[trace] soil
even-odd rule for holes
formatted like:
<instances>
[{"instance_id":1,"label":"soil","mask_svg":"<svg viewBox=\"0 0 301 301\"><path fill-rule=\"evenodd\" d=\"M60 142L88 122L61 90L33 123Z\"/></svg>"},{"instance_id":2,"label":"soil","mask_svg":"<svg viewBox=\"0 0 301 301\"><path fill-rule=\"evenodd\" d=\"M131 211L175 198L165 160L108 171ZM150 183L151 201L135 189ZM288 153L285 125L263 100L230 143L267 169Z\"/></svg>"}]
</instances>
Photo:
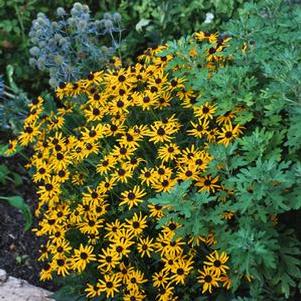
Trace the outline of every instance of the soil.
<instances>
[{"instance_id":1,"label":"soil","mask_svg":"<svg viewBox=\"0 0 301 301\"><path fill-rule=\"evenodd\" d=\"M57 287L53 282L39 282L39 272L41 268L41 263L37 261L39 245L42 243L41 238L36 237L31 230L24 232L24 220L22 215L19 210L11 206L4 201L0 201L0 269L4 269L9 275L26 280L31 284L41 287L51 291L55 291ZM35 197L34 187L30 181L26 176L26 172L21 167L20 158L14 158L14 160L10 159L0 159L0 164L6 164L13 171L21 175L23 183L20 187L16 187L8 182L4 183L4 185L0 185L0 195L9 196L18 195L22 196L29 206L33 209Z\"/></svg>"}]
</instances>

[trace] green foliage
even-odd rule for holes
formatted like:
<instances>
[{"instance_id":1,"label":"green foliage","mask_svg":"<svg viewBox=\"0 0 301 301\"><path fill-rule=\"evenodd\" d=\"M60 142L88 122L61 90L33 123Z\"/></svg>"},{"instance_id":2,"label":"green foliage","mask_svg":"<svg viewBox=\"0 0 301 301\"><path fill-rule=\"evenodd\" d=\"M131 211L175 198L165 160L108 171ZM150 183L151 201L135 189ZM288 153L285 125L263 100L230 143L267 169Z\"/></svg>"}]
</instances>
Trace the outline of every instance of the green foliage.
<instances>
[{"instance_id":1,"label":"green foliage","mask_svg":"<svg viewBox=\"0 0 301 301\"><path fill-rule=\"evenodd\" d=\"M32 222L32 216L31 211L29 207L21 196L9 196L11 197L0 196L0 200L6 201L12 206L20 210L24 218L25 222L24 230L27 231L31 228Z\"/></svg>"},{"instance_id":2,"label":"green foliage","mask_svg":"<svg viewBox=\"0 0 301 301\"><path fill-rule=\"evenodd\" d=\"M22 120L26 117L29 100L26 93L22 89L18 87L14 80L14 75L15 71L13 65L7 65L6 70L6 79L7 85L4 85L4 95L0 99L0 131L4 133L1 136L2 140L6 140L12 136L17 134L21 129L22 127Z\"/></svg>"},{"instance_id":3,"label":"green foliage","mask_svg":"<svg viewBox=\"0 0 301 301\"><path fill-rule=\"evenodd\" d=\"M191 184L191 181L185 181L176 186L168 192L164 192L158 195L154 198L149 199L149 202L162 205L168 207L165 210L166 216L160 219L157 228L159 228L171 221L177 222L183 226L176 233L181 236L186 235L189 233L195 236L202 235L208 235L212 229L212 225L221 225L225 223L221 218L221 216L225 209L223 205L217 207L207 206L210 202L210 206L215 199L206 192L188 194L188 190Z\"/></svg>"},{"instance_id":4,"label":"green foliage","mask_svg":"<svg viewBox=\"0 0 301 301\"><path fill-rule=\"evenodd\" d=\"M182 0L177 1L167 0L161 1L139 0L134 4L129 1L120 1L118 10L125 19L125 26L129 32L126 38L129 49L138 49L145 48L146 43L150 46L165 42L170 39L177 38L184 35L190 34L201 29L208 30L215 28L223 21L232 17L236 14L237 8L244 2L240 0L231 0L227 1L213 0L208 1L202 0L192 0L194 1ZM205 22L207 13L213 14L213 20ZM137 32L132 29L136 28Z\"/></svg>"},{"instance_id":5,"label":"green foliage","mask_svg":"<svg viewBox=\"0 0 301 301\"><path fill-rule=\"evenodd\" d=\"M183 38L176 42L168 42L169 47L162 55L172 54L174 58L169 64L169 70L177 67L177 75L186 77L191 88L200 90L200 94L197 98L199 105L211 100L218 104L218 113L236 112L235 121L244 126L242 137L227 147L220 145L209 145L210 152L214 158L205 174L218 175L223 188L213 200L211 195L200 192L190 191L189 183L182 183L169 194L162 194L150 201L156 204L168 205L163 221L175 220L184 225L178 230L180 234L197 234L199 229L205 235L209 229L213 230L217 241L216 248L227 251L231 258L233 289L237 300L297 300L301 276L301 258L300 230L296 216L300 219L301 197L301 155L300 130L301 126L300 71L301 50L299 46L301 33L301 5L280 1L262 1L258 4L248 3L239 11L239 17L223 24L224 36L231 36L230 46L223 51L226 59L225 67L211 73L208 80L208 72L202 72L202 67L206 62L204 57L191 58L189 52L193 46L201 53L200 48L192 43L190 38ZM223 219L223 213L231 212L235 215L229 220ZM248 282L245 276L250 277Z\"/></svg>"}]
</instances>

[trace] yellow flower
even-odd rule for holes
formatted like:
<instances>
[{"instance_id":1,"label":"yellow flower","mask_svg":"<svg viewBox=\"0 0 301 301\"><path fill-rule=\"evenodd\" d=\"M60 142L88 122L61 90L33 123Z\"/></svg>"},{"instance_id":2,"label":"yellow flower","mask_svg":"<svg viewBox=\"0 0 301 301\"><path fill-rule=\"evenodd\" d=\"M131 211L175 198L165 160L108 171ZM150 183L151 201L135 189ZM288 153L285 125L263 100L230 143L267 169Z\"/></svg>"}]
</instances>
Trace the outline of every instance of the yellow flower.
<instances>
[{"instance_id":1,"label":"yellow flower","mask_svg":"<svg viewBox=\"0 0 301 301\"><path fill-rule=\"evenodd\" d=\"M203 105L199 106L195 106L194 109L194 115L198 118L207 120L208 119L213 119L213 116L216 111L216 105L209 104L209 102L207 102Z\"/></svg>"},{"instance_id":2,"label":"yellow flower","mask_svg":"<svg viewBox=\"0 0 301 301\"><path fill-rule=\"evenodd\" d=\"M218 176L214 178L213 179L210 175L206 175L208 176L200 177L198 180L195 185L195 186L200 187L199 191L205 191L214 192L219 189L221 188L221 186L217 184L217 182L219 178Z\"/></svg>"},{"instance_id":3,"label":"yellow flower","mask_svg":"<svg viewBox=\"0 0 301 301\"><path fill-rule=\"evenodd\" d=\"M142 257L146 256L150 258L151 256L151 252L155 250L154 249L153 238L147 237L145 238L139 238L139 242L137 244L137 248L138 252L141 256Z\"/></svg>"},{"instance_id":4,"label":"yellow flower","mask_svg":"<svg viewBox=\"0 0 301 301\"><path fill-rule=\"evenodd\" d=\"M119 206L126 204L129 208L130 209L133 207L138 205L138 204L143 202L142 198L146 195L146 194L143 189L141 189L138 185L134 186L132 190L129 190L121 193L121 200L122 200L119 204Z\"/></svg>"},{"instance_id":5,"label":"yellow flower","mask_svg":"<svg viewBox=\"0 0 301 301\"><path fill-rule=\"evenodd\" d=\"M208 261L204 261L205 266L206 265L214 271L217 276L219 276L223 273L224 274L226 274L226 270L227 270L230 268L224 264L228 261L229 257L225 252L222 252L220 255L215 249L215 251L206 256L206 257Z\"/></svg>"},{"instance_id":6,"label":"yellow flower","mask_svg":"<svg viewBox=\"0 0 301 301\"><path fill-rule=\"evenodd\" d=\"M225 124L223 128L221 130L218 135L218 139L219 139L218 143L221 143L225 145L226 146L235 139L242 133L242 127L238 126L240 125L238 123L234 128L231 123L227 123L229 124Z\"/></svg>"},{"instance_id":7,"label":"yellow flower","mask_svg":"<svg viewBox=\"0 0 301 301\"><path fill-rule=\"evenodd\" d=\"M146 223L147 216L142 216L141 212L139 212L139 216L137 213L134 213L134 215L132 219L126 219L127 224L126 227L128 229L135 235L137 236L140 235L147 226L147 221Z\"/></svg>"},{"instance_id":8,"label":"yellow flower","mask_svg":"<svg viewBox=\"0 0 301 301\"><path fill-rule=\"evenodd\" d=\"M71 268L74 270L78 270L76 271L81 272L85 270L87 264L91 262L96 260L96 257L94 253L93 255L93 247L91 246L83 246L81 243L79 249L74 249L74 254L71 258Z\"/></svg>"},{"instance_id":9,"label":"yellow flower","mask_svg":"<svg viewBox=\"0 0 301 301\"><path fill-rule=\"evenodd\" d=\"M101 292L97 284L93 285L88 283L86 289L85 288L86 295L88 298L92 298L100 296Z\"/></svg>"},{"instance_id":10,"label":"yellow flower","mask_svg":"<svg viewBox=\"0 0 301 301\"><path fill-rule=\"evenodd\" d=\"M203 289L202 290L202 294L203 294L207 291L209 291L209 293L212 293L212 288L215 287L219 287L218 281L220 281L220 279L212 269L206 267L205 266L203 270L198 270L199 274L198 278L198 282L202 285Z\"/></svg>"},{"instance_id":11,"label":"yellow flower","mask_svg":"<svg viewBox=\"0 0 301 301\"><path fill-rule=\"evenodd\" d=\"M186 260L183 258L181 258L177 260L171 271L174 274L171 276L171 280L172 280L177 284L184 284L186 279L190 272L193 268L193 263L192 258L190 258Z\"/></svg>"},{"instance_id":12,"label":"yellow flower","mask_svg":"<svg viewBox=\"0 0 301 301\"><path fill-rule=\"evenodd\" d=\"M13 155L11 154L15 153L17 146L18 143L17 140L9 140L8 146L6 152L5 150L5 155Z\"/></svg>"},{"instance_id":13,"label":"yellow flower","mask_svg":"<svg viewBox=\"0 0 301 301\"><path fill-rule=\"evenodd\" d=\"M99 292L103 292L106 293L106 297L108 298L112 297L113 298L115 294L119 292L119 288L121 285L121 279L117 274L113 274L109 275L110 274L105 274L103 280L99 280L98 284L97 282L97 287L99 288Z\"/></svg>"},{"instance_id":14,"label":"yellow flower","mask_svg":"<svg viewBox=\"0 0 301 301\"><path fill-rule=\"evenodd\" d=\"M120 262L120 257L118 253L109 248L105 249L102 249L98 257L98 263L99 261L98 269L105 272L110 271L116 267Z\"/></svg>"}]
</instances>

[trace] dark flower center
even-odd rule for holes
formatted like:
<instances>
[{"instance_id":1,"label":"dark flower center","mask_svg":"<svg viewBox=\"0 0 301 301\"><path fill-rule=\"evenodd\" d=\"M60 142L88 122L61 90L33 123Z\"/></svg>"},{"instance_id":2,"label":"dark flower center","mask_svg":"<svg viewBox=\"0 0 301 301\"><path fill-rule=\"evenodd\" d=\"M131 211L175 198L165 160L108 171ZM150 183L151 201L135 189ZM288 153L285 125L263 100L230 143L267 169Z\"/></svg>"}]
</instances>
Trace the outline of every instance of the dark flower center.
<instances>
[{"instance_id":1,"label":"dark flower center","mask_svg":"<svg viewBox=\"0 0 301 301\"><path fill-rule=\"evenodd\" d=\"M176 224L174 223L170 223L168 227L169 227L170 230L175 230L176 228Z\"/></svg>"},{"instance_id":2,"label":"dark flower center","mask_svg":"<svg viewBox=\"0 0 301 301\"><path fill-rule=\"evenodd\" d=\"M128 199L132 200L135 199L136 196L135 195L133 192L129 192L128 195Z\"/></svg>"},{"instance_id":3,"label":"dark flower center","mask_svg":"<svg viewBox=\"0 0 301 301\"><path fill-rule=\"evenodd\" d=\"M124 75L120 75L118 78L119 83L120 82L124 82L126 78L125 77Z\"/></svg>"},{"instance_id":4,"label":"dark flower center","mask_svg":"<svg viewBox=\"0 0 301 301\"><path fill-rule=\"evenodd\" d=\"M90 130L89 135L91 138L96 136L96 134L97 134L95 130Z\"/></svg>"},{"instance_id":5,"label":"dark flower center","mask_svg":"<svg viewBox=\"0 0 301 301\"><path fill-rule=\"evenodd\" d=\"M211 184L211 180L207 179L204 181L204 185L206 186L210 186Z\"/></svg>"},{"instance_id":6,"label":"dark flower center","mask_svg":"<svg viewBox=\"0 0 301 301\"><path fill-rule=\"evenodd\" d=\"M93 95L94 100L100 100L100 95L96 93L96 94Z\"/></svg>"},{"instance_id":7,"label":"dark flower center","mask_svg":"<svg viewBox=\"0 0 301 301\"><path fill-rule=\"evenodd\" d=\"M112 124L110 127L111 131L115 132L118 128L115 124Z\"/></svg>"},{"instance_id":8,"label":"dark flower center","mask_svg":"<svg viewBox=\"0 0 301 301\"><path fill-rule=\"evenodd\" d=\"M166 135L165 134L165 130L161 127L157 130L157 134L160 136Z\"/></svg>"},{"instance_id":9,"label":"dark flower center","mask_svg":"<svg viewBox=\"0 0 301 301\"><path fill-rule=\"evenodd\" d=\"M62 82L61 83L60 81L59 86L60 89L64 89L66 87L66 83Z\"/></svg>"},{"instance_id":10,"label":"dark flower center","mask_svg":"<svg viewBox=\"0 0 301 301\"><path fill-rule=\"evenodd\" d=\"M188 170L189 171L186 171L185 175L188 177L192 176L193 172L192 174L192 171Z\"/></svg>"},{"instance_id":11,"label":"dark flower center","mask_svg":"<svg viewBox=\"0 0 301 301\"><path fill-rule=\"evenodd\" d=\"M88 254L84 252L81 252L80 257L81 259L86 260L88 258Z\"/></svg>"},{"instance_id":12,"label":"dark flower center","mask_svg":"<svg viewBox=\"0 0 301 301\"><path fill-rule=\"evenodd\" d=\"M140 223L136 221L134 222L133 223L133 228L135 229L139 228L140 224Z\"/></svg>"},{"instance_id":13,"label":"dark flower center","mask_svg":"<svg viewBox=\"0 0 301 301\"><path fill-rule=\"evenodd\" d=\"M63 259L57 259L57 265L60 266L64 266L65 262Z\"/></svg>"},{"instance_id":14,"label":"dark flower center","mask_svg":"<svg viewBox=\"0 0 301 301\"><path fill-rule=\"evenodd\" d=\"M218 268L219 266L220 268L221 264L220 260L215 260L214 262L214 266Z\"/></svg>"},{"instance_id":15,"label":"dark flower center","mask_svg":"<svg viewBox=\"0 0 301 301\"><path fill-rule=\"evenodd\" d=\"M91 193L92 198L94 198L94 199L98 197L98 193L94 191Z\"/></svg>"},{"instance_id":16,"label":"dark flower center","mask_svg":"<svg viewBox=\"0 0 301 301\"><path fill-rule=\"evenodd\" d=\"M209 275L207 275L204 277L204 281L208 283L210 283L212 281L212 277Z\"/></svg>"},{"instance_id":17,"label":"dark flower center","mask_svg":"<svg viewBox=\"0 0 301 301\"><path fill-rule=\"evenodd\" d=\"M232 133L231 131L227 131L225 134L226 139L227 138L231 138L233 134Z\"/></svg>"},{"instance_id":18,"label":"dark flower center","mask_svg":"<svg viewBox=\"0 0 301 301\"><path fill-rule=\"evenodd\" d=\"M88 80L92 81L94 78L94 74L92 73L91 72L88 76Z\"/></svg>"},{"instance_id":19,"label":"dark flower center","mask_svg":"<svg viewBox=\"0 0 301 301\"><path fill-rule=\"evenodd\" d=\"M56 157L57 157L58 160L63 160L64 157L62 153L57 153Z\"/></svg>"},{"instance_id":20,"label":"dark flower center","mask_svg":"<svg viewBox=\"0 0 301 301\"><path fill-rule=\"evenodd\" d=\"M117 102L117 107L121 108L122 107L124 106L124 102L120 100L118 101Z\"/></svg>"},{"instance_id":21,"label":"dark flower center","mask_svg":"<svg viewBox=\"0 0 301 301\"><path fill-rule=\"evenodd\" d=\"M203 113L206 114L210 112L208 111L210 111L208 107L204 106L202 110Z\"/></svg>"},{"instance_id":22,"label":"dark flower center","mask_svg":"<svg viewBox=\"0 0 301 301\"><path fill-rule=\"evenodd\" d=\"M25 128L25 132L29 133L29 134L33 132L33 131L32 127L28 126Z\"/></svg>"},{"instance_id":23,"label":"dark flower center","mask_svg":"<svg viewBox=\"0 0 301 301\"><path fill-rule=\"evenodd\" d=\"M112 288L113 287L113 283L111 282L107 282L106 285L107 288Z\"/></svg>"},{"instance_id":24,"label":"dark flower center","mask_svg":"<svg viewBox=\"0 0 301 301\"><path fill-rule=\"evenodd\" d=\"M100 114L100 110L98 108L94 108L92 112L93 112L93 115L98 116Z\"/></svg>"},{"instance_id":25,"label":"dark flower center","mask_svg":"<svg viewBox=\"0 0 301 301\"><path fill-rule=\"evenodd\" d=\"M45 189L48 191L51 191L53 189L53 185L48 183L45 185Z\"/></svg>"},{"instance_id":26,"label":"dark flower center","mask_svg":"<svg viewBox=\"0 0 301 301\"><path fill-rule=\"evenodd\" d=\"M169 183L168 180L164 180L163 179L162 184L163 187L167 187Z\"/></svg>"},{"instance_id":27,"label":"dark flower center","mask_svg":"<svg viewBox=\"0 0 301 301\"><path fill-rule=\"evenodd\" d=\"M120 176L124 176L126 172L125 171L124 169L120 168L118 171L118 175Z\"/></svg>"},{"instance_id":28,"label":"dark flower center","mask_svg":"<svg viewBox=\"0 0 301 301\"><path fill-rule=\"evenodd\" d=\"M44 168L40 168L39 171L40 174L45 174L46 170Z\"/></svg>"},{"instance_id":29,"label":"dark flower center","mask_svg":"<svg viewBox=\"0 0 301 301\"><path fill-rule=\"evenodd\" d=\"M165 174L165 170L163 168L159 168L158 171L158 172L160 175L164 175Z\"/></svg>"}]
</instances>

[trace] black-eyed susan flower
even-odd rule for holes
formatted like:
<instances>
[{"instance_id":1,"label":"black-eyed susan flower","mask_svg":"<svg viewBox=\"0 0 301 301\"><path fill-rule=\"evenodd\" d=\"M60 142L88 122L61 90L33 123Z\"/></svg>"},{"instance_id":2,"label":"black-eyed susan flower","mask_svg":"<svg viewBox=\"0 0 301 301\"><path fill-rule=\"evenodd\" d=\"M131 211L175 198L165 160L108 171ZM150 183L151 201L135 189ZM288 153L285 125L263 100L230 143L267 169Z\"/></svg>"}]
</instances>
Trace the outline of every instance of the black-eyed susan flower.
<instances>
[{"instance_id":1,"label":"black-eyed susan flower","mask_svg":"<svg viewBox=\"0 0 301 301\"><path fill-rule=\"evenodd\" d=\"M126 183L128 182L129 178L131 178L133 173L128 163L122 162L120 165L120 167L116 168L114 173L112 175L112 179L117 182Z\"/></svg>"},{"instance_id":2,"label":"black-eyed susan flower","mask_svg":"<svg viewBox=\"0 0 301 301\"><path fill-rule=\"evenodd\" d=\"M66 257L62 255L62 256L57 257L51 262L51 266L54 272L55 271L58 275L62 275L64 277L68 275L70 270L70 266L69 261Z\"/></svg>"},{"instance_id":3,"label":"black-eyed susan flower","mask_svg":"<svg viewBox=\"0 0 301 301\"><path fill-rule=\"evenodd\" d=\"M45 263L39 274L39 279L42 281L47 281L52 279L53 278L52 276L52 272L53 274L54 270L49 263Z\"/></svg>"},{"instance_id":4,"label":"black-eyed susan flower","mask_svg":"<svg viewBox=\"0 0 301 301\"><path fill-rule=\"evenodd\" d=\"M195 185L198 187L200 191L205 191L214 192L219 189L222 187L218 184L217 183L219 179L219 177L218 176L214 178L213 179L210 175L206 175L208 176L200 177L198 180Z\"/></svg>"},{"instance_id":5,"label":"black-eyed susan flower","mask_svg":"<svg viewBox=\"0 0 301 301\"><path fill-rule=\"evenodd\" d=\"M171 160L176 159L176 158L180 153L180 149L178 145L174 143L170 143L163 146L158 149L158 155L160 159L164 162L170 161Z\"/></svg>"},{"instance_id":6,"label":"black-eyed susan flower","mask_svg":"<svg viewBox=\"0 0 301 301\"><path fill-rule=\"evenodd\" d=\"M141 184L145 184L144 183L148 186L152 184L156 181L154 169L150 168L144 168L140 170L140 175L139 177L141 181Z\"/></svg>"},{"instance_id":7,"label":"black-eyed susan flower","mask_svg":"<svg viewBox=\"0 0 301 301\"><path fill-rule=\"evenodd\" d=\"M239 124L233 127L234 126L230 123L226 124L225 124L223 128L221 130L218 135L218 143L221 143L225 145L226 146L235 139L242 133L242 129Z\"/></svg>"},{"instance_id":8,"label":"black-eyed susan flower","mask_svg":"<svg viewBox=\"0 0 301 301\"><path fill-rule=\"evenodd\" d=\"M97 284L98 289L99 287L99 292L104 293L105 293L107 298L114 297L115 294L119 292L119 288L121 285L121 278L117 275L119 274L105 274L104 277L104 279L100 279L98 283Z\"/></svg>"},{"instance_id":9,"label":"black-eyed susan flower","mask_svg":"<svg viewBox=\"0 0 301 301\"><path fill-rule=\"evenodd\" d=\"M154 273L152 277L153 285L155 287L164 287L169 283L170 279L169 273L162 270L162 271Z\"/></svg>"},{"instance_id":10,"label":"black-eyed susan flower","mask_svg":"<svg viewBox=\"0 0 301 301\"><path fill-rule=\"evenodd\" d=\"M91 246L83 246L81 243L79 249L74 249L74 254L71 258L70 260L71 264L71 268L76 271L81 272L85 270L87 264L93 261L96 261L96 257L94 253L93 255L93 247Z\"/></svg>"},{"instance_id":11,"label":"black-eyed susan flower","mask_svg":"<svg viewBox=\"0 0 301 301\"><path fill-rule=\"evenodd\" d=\"M198 118L202 120L203 119L207 120L208 119L212 119L214 114L216 111L216 105L211 104L208 102L207 102L203 105L199 106L195 106L194 109L194 115Z\"/></svg>"},{"instance_id":12,"label":"black-eyed susan flower","mask_svg":"<svg viewBox=\"0 0 301 301\"><path fill-rule=\"evenodd\" d=\"M8 147L7 145L7 150L5 151L5 155L8 155L9 156L15 153L17 148L18 142L16 139L14 140L9 140Z\"/></svg>"},{"instance_id":13,"label":"black-eyed susan flower","mask_svg":"<svg viewBox=\"0 0 301 301\"><path fill-rule=\"evenodd\" d=\"M201 139L202 138L206 135L209 128L209 121L205 119L203 120L199 120L199 122L197 123L191 121L191 122L193 129L189 130L187 130L188 135Z\"/></svg>"},{"instance_id":14,"label":"black-eyed susan flower","mask_svg":"<svg viewBox=\"0 0 301 301\"><path fill-rule=\"evenodd\" d=\"M154 124L156 125L150 125L151 129L148 135L150 136L150 137L149 141L153 141L156 145L156 143L165 142L170 142L172 139L172 135L174 132L171 126L166 126L158 124Z\"/></svg>"},{"instance_id":15,"label":"black-eyed susan flower","mask_svg":"<svg viewBox=\"0 0 301 301\"><path fill-rule=\"evenodd\" d=\"M110 271L116 267L120 262L120 258L119 254L115 251L109 248L105 249L102 249L98 256L98 269L99 269L105 272L108 271Z\"/></svg>"},{"instance_id":16,"label":"black-eyed susan flower","mask_svg":"<svg viewBox=\"0 0 301 301\"><path fill-rule=\"evenodd\" d=\"M193 262L191 258L186 259L182 258L181 258L177 260L171 271L174 274L171 276L171 280L172 280L177 284L182 283L180 284L184 284L186 279L190 272L193 268Z\"/></svg>"},{"instance_id":17,"label":"black-eyed susan flower","mask_svg":"<svg viewBox=\"0 0 301 301\"><path fill-rule=\"evenodd\" d=\"M158 219L162 218L164 215L163 211L163 207L162 206L158 204L154 205L153 204L149 204L148 206L149 212L150 210L149 216Z\"/></svg>"},{"instance_id":18,"label":"black-eyed susan flower","mask_svg":"<svg viewBox=\"0 0 301 301\"><path fill-rule=\"evenodd\" d=\"M41 133L39 129L39 125L35 123L28 123L24 125L24 128L19 137L19 139L20 145L25 146L34 141L35 138Z\"/></svg>"},{"instance_id":19,"label":"black-eyed susan flower","mask_svg":"<svg viewBox=\"0 0 301 301\"><path fill-rule=\"evenodd\" d=\"M147 220L146 222L147 216L142 215L140 211L138 216L137 212L136 214L135 212L134 215L131 219L126 219L127 224L126 226L133 234L137 236L140 235L147 226Z\"/></svg>"},{"instance_id":20,"label":"black-eyed susan flower","mask_svg":"<svg viewBox=\"0 0 301 301\"><path fill-rule=\"evenodd\" d=\"M147 194L146 193L140 186L136 185L131 190L125 191L121 193L121 201L119 204L119 206L126 205L131 209L132 207L136 206L143 201L143 197Z\"/></svg>"},{"instance_id":21,"label":"black-eyed susan flower","mask_svg":"<svg viewBox=\"0 0 301 301\"><path fill-rule=\"evenodd\" d=\"M97 284L91 285L93 284L87 283L87 287L85 289L86 296L89 298L99 297L101 293L101 292Z\"/></svg>"},{"instance_id":22,"label":"black-eyed susan flower","mask_svg":"<svg viewBox=\"0 0 301 301\"><path fill-rule=\"evenodd\" d=\"M214 271L217 276L219 276L222 274L226 274L229 267L224 264L228 261L229 257L225 252L221 252L220 255L215 249L215 251L206 256L207 260L208 261L204 261L205 266L206 265Z\"/></svg>"},{"instance_id":23,"label":"black-eyed susan flower","mask_svg":"<svg viewBox=\"0 0 301 301\"><path fill-rule=\"evenodd\" d=\"M198 278L198 282L202 285L202 294L203 294L208 291L210 293L212 293L212 288L215 287L219 287L219 283L218 282L220 279L212 269L206 267L205 266L203 270L198 270L199 274Z\"/></svg>"},{"instance_id":24,"label":"black-eyed susan flower","mask_svg":"<svg viewBox=\"0 0 301 301\"><path fill-rule=\"evenodd\" d=\"M137 244L137 248L138 252L141 256L142 257L146 256L150 258L151 256L151 252L155 250L154 249L153 238L147 237L145 238L139 238L139 242Z\"/></svg>"}]
</instances>

